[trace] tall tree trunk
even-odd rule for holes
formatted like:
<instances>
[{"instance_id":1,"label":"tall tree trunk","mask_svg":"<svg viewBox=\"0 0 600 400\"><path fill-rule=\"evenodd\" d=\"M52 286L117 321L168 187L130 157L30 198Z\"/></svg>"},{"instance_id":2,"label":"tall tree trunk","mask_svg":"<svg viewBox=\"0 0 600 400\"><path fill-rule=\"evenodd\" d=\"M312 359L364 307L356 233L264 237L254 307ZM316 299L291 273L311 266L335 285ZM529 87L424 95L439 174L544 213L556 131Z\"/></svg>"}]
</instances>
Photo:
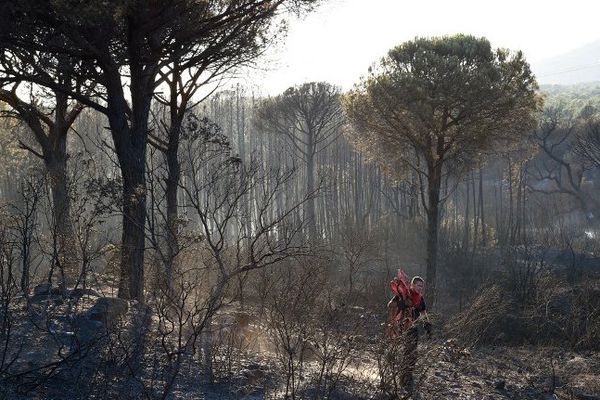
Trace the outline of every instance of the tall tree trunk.
<instances>
[{"instance_id":1,"label":"tall tree trunk","mask_svg":"<svg viewBox=\"0 0 600 400\"><path fill-rule=\"evenodd\" d=\"M526 211L527 199L527 174L524 166L522 172L522 191L521 214L521 242L526 244L527 240L527 221L526 217L527 217Z\"/></svg>"},{"instance_id":2,"label":"tall tree trunk","mask_svg":"<svg viewBox=\"0 0 600 400\"><path fill-rule=\"evenodd\" d=\"M470 242L470 187L468 177L465 181L466 194L465 197L466 201L464 219L464 231L463 238L464 236L463 243L463 252L467 253Z\"/></svg>"},{"instance_id":3,"label":"tall tree trunk","mask_svg":"<svg viewBox=\"0 0 600 400\"><path fill-rule=\"evenodd\" d=\"M68 98L66 94L57 91L55 95L56 105L54 115L54 124L49 125L48 139L42 145L46 167L49 173L53 203L54 234L56 235L58 248L56 253L61 275L60 283L64 293L67 285L77 281L77 252L76 239L70 213L70 200L68 191L67 156L67 134L82 108L76 106L69 112ZM64 75L60 79L69 82L71 77ZM68 61L61 57L59 63L64 64Z\"/></svg>"},{"instance_id":4,"label":"tall tree trunk","mask_svg":"<svg viewBox=\"0 0 600 400\"><path fill-rule=\"evenodd\" d=\"M500 178L498 181L499 185L499 190L497 184L494 185L495 205L495 214L496 236L496 240L498 244L503 244L503 236L502 232L504 220L503 191L503 185L504 173L501 169Z\"/></svg>"},{"instance_id":5,"label":"tall tree trunk","mask_svg":"<svg viewBox=\"0 0 600 400\"><path fill-rule=\"evenodd\" d=\"M481 218L481 232L482 246L485 247L487 246L487 237L485 223L485 211L484 207L483 188L483 179L482 168L479 171L479 198L480 206L479 206Z\"/></svg>"},{"instance_id":6,"label":"tall tree trunk","mask_svg":"<svg viewBox=\"0 0 600 400\"><path fill-rule=\"evenodd\" d=\"M21 100L16 93L5 90L0 90L0 99L10 105L22 121L26 123L31 130L32 136L41 149L41 153L26 146L31 153L42 159L49 177L52 199L53 233L55 237L54 261L59 267L61 271L61 287L65 287L67 278L72 283L75 279L78 267L76 239L70 213L70 201L68 191L67 156L67 133L84 107L77 103L69 109L69 100L67 95L58 91L54 93L55 105L53 118L40 116L45 115L45 111L38 109L36 104L29 104ZM59 79L66 82L70 79L66 74ZM54 269L50 268L49 281L51 282Z\"/></svg>"},{"instance_id":7,"label":"tall tree trunk","mask_svg":"<svg viewBox=\"0 0 600 400\"><path fill-rule=\"evenodd\" d=\"M314 175L315 154L314 150L313 135L309 134L307 138L307 154L306 152L307 159L306 170L307 194L310 196L305 206L305 217L307 220L309 237L312 242L317 238L316 221L316 217L314 195L315 188Z\"/></svg>"},{"instance_id":8,"label":"tall tree trunk","mask_svg":"<svg viewBox=\"0 0 600 400\"><path fill-rule=\"evenodd\" d=\"M66 148L66 136L62 138L63 144L50 157L46 158L46 166L49 175L52 199L53 207L52 205L53 221L54 225L53 229L56 236L56 250L57 262L61 272L60 285L63 289L77 281L78 277L77 264L78 266L77 251L77 244L70 211L70 199L68 191L67 161ZM49 280L53 279L50 275Z\"/></svg>"},{"instance_id":9,"label":"tall tree trunk","mask_svg":"<svg viewBox=\"0 0 600 400\"><path fill-rule=\"evenodd\" d=\"M145 163L139 160L139 156L131 160L120 159L121 169L123 177L123 224L122 239L121 272L118 296L122 298L143 301L144 259L145 235L146 199ZM137 148L136 153L145 153L144 149Z\"/></svg>"},{"instance_id":10,"label":"tall tree trunk","mask_svg":"<svg viewBox=\"0 0 600 400\"><path fill-rule=\"evenodd\" d=\"M246 98L238 85L236 92L236 125L239 157L244 165L246 162L246 109ZM244 253L246 261L250 262L250 249L252 244L251 215L251 196L245 196L241 201L241 209L243 229L245 238L245 243L239 243L239 245L245 246L242 250ZM242 311L245 309L245 301L244 290L246 274L239 274L237 279L240 303L240 307ZM279 214L283 209L281 202L281 196L277 197L275 213ZM243 180L247 179L244 168L239 179Z\"/></svg>"},{"instance_id":11,"label":"tall tree trunk","mask_svg":"<svg viewBox=\"0 0 600 400\"><path fill-rule=\"evenodd\" d=\"M178 88L178 83L181 77L179 66L179 57L175 53L173 64L173 74L169 92L170 96L169 101L169 118L170 126L167 133L168 137L165 155L167 166L167 176L165 184L166 210L166 240L167 244L164 277L166 287L172 288L173 269L175 268L175 258L179 252L178 207L178 192L181 170L178 154L180 139L181 129L184 117L185 105L180 108L178 101L179 97ZM186 101L184 96L182 102Z\"/></svg>"},{"instance_id":12,"label":"tall tree trunk","mask_svg":"<svg viewBox=\"0 0 600 400\"><path fill-rule=\"evenodd\" d=\"M158 72L158 61L144 58L142 52L147 44L144 32L133 19L129 21L127 41L128 59L130 77L129 82L129 96L125 96L120 71L112 63L104 67L104 83L107 93L107 114L123 180L123 222L121 260L121 274L118 294L120 298L144 301L144 264L146 208L146 149L148 138L148 122L155 86L155 79Z\"/></svg>"},{"instance_id":13,"label":"tall tree trunk","mask_svg":"<svg viewBox=\"0 0 600 400\"><path fill-rule=\"evenodd\" d=\"M436 163L431 163L428 169L427 208L427 250L426 273L426 287L425 294L430 308L435 305L436 286L437 258L438 233L439 221L440 192L441 188L441 162Z\"/></svg>"},{"instance_id":14,"label":"tall tree trunk","mask_svg":"<svg viewBox=\"0 0 600 400\"><path fill-rule=\"evenodd\" d=\"M179 251L178 232L178 190L181 170L178 158L179 136L179 124L177 123L171 130L177 130L177 133L171 133L169 144L166 154L167 168L167 178L165 184L166 207L167 247L165 274L166 285L171 286L175 259Z\"/></svg>"},{"instance_id":15,"label":"tall tree trunk","mask_svg":"<svg viewBox=\"0 0 600 400\"><path fill-rule=\"evenodd\" d=\"M508 222L508 226L506 230L506 234L508 238L508 242L510 246L514 245L513 225L514 219L513 214L514 210L513 181L513 166L512 161L509 156L508 164L509 182L508 190L509 188L509 201Z\"/></svg>"},{"instance_id":16,"label":"tall tree trunk","mask_svg":"<svg viewBox=\"0 0 600 400\"><path fill-rule=\"evenodd\" d=\"M513 240L515 244L521 244L521 233L522 225L521 216L523 188L522 170L518 164L518 175L516 176L517 192L516 198L515 217L515 225L514 229Z\"/></svg>"},{"instance_id":17,"label":"tall tree trunk","mask_svg":"<svg viewBox=\"0 0 600 400\"><path fill-rule=\"evenodd\" d=\"M152 92L149 88L150 84L147 80L154 75L144 72L138 67L132 68L131 77L131 94L133 107L130 113L121 83L120 76L117 72L107 75L108 109L108 115L111 131L121 171L123 183L123 221L121 259L121 273L118 294L120 298L143 301L146 200L146 149L148 129L147 128Z\"/></svg>"},{"instance_id":18,"label":"tall tree trunk","mask_svg":"<svg viewBox=\"0 0 600 400\"><path fill-rule=\"evenodd\" d=\"M479 242L478 238L479 230L479 205L477 197L477 193L475 183L475 178L474 171L472 171L471 174L472 193L473 207L473 216L474 220L473 229L473 251L475 251Z\"/></svg>"}]
</instances>

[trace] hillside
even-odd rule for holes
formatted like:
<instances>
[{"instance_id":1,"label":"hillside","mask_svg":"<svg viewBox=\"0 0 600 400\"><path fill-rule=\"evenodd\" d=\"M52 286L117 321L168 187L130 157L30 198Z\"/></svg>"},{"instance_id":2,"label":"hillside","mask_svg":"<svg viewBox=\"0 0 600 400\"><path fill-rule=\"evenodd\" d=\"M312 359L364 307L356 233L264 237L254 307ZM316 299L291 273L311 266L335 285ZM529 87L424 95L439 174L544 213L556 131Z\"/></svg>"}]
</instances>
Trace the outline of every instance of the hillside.
<instances>
[{"instance_id":1,"label":"hillside","mask_svg":"<svg viewBox=\"0 0 600 400\"><path fill-rule=\"evenodd\" d=\"M596 41L587 45L575 49L561 55L537 62L532 64L532 68L540 84L547 85L570 85L579 83L600 81L600 41Z\"/></svg>"}]
</instances>

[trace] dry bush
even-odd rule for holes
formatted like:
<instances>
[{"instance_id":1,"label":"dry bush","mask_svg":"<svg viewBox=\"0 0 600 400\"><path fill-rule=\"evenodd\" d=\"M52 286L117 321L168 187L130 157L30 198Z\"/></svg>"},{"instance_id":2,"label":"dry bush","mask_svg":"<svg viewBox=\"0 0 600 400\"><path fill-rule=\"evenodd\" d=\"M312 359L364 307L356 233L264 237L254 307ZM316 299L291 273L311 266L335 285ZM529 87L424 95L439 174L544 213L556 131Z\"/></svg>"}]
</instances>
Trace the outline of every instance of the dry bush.
<instances>
[{"instance_id":1,"label":"dry bush","mask_svg":"<svg viewBox=\"0 0 600 400\"><path fill-rule=\"evenodd\" d=\"M15 311L19 301L18 297L21 293L21 289L18 283L18 248L11 236L7 218L3 211L4 210L0 210L0 344L0 376L4 376L13 363L18 359L23 347L18 343L23 341L13 333L19 317Z\"/></svg>"},{"instance_id":2,"label":"dry bush","mask_svg":"<svg viewBox=\"0 0 600 400\"><path fill-rule=\"evenodd\" d=\"M319 399L326 399L331 398L333 393L338 389L346 371L354 358L361 351L361 343L358 336L364 332L361 321L356 314L356 310L338 302L330 291L324 291L318 300L317 305L312 312L313 316L312 322L317 326L310 341L310 348L316 369L311 373L312 398Z\"/></svg>"},{"instance_id":3,"label":"dry bush","mask_svg":"<svg viewBox=\"0 0 600 400\"><path fill-rule=\"evenodd\" d=\"M550 273L540 277L536 284L535 295L525 302L520 295L510 290L510 282L504 285L500 284L489 286L479 291L473 298L469 307L446 324L446 328L449 335L457 338L465 347L486 344L505 344L566 345L576 349L598 349L600 345L600 289L596 280L589 280L577 285L569 285L564 278L556 274Z\"/></svg>"},{"instance_id":4,"label":"dry bush","mask_svg":"<svg viewBox=\"0 0 600 400\"><path fill-rule=\"evenodd\" d=\"M300 266L290 265L284 270L274 271L269 278L269 282L264 285L266 305L266 325L271 337L278 363L282 371L286 397L296 398L297 394L305 385L307 374L307 368L306 364L310 349L309 342L315 334L315 329L312 319L314 315L311 311L315 308L316 302L323 290L323 272L316 265Z\"/></svg>"},{"instance_id":5,"label":"dry bush","mask_svg":"<svg viewBox=\"0 0 600 400\"><path fill-rule=\"evenodd\" d=\"M263 276L261 287L264 301L264 323L280 373L278 384L287 398L296 398L319 399L333 398L345 390L348 368L359 353L360 343L359 336L364 330L361 319L356 317L357 307L352 307L346 303L345 290L335 288L325 272L325 260L315 258L304 262L299 265L292 263L285 269L273 270Z\"/></svg>"},{"instance_id":6,"label":"dry bush","mask_svg":"<svg viewBox=\"0 0 600 400\"><path fill-rule=\"evenodd\" d=\"M251 344L248 340L245 330L247 329L247 314L229 312L228 318L223 318L219 323L215 322L215 332L213 336L213 370L216 381L225 382L230 380L241 372L244 366L244 362L249 358Z\"/></svg>"},{"instance_id":7,"label":"dry bush","mask_svg":"<svg viewBox=\"0 0 600 400\"><path fill-rule=\"evenodd\" d=\"M563 280L552 275L547 275L541 280L539 295L532 307L526 311L530 320L535 322L535 336L538 342L546 344L567 344L576 349L590 349L595 350L600 349L600 280L592 278L576 285L568 284Z\"/></svg>"},{"instance_id":8,"label":"dry bush","mask_svg":"<svg viewBox=\"0 0 600 400\"><path fill-rule=\"evenodd\" d=\"M475 295L469 307L448 322L446 326L449 335L458 338L465 346L472 346L493 341L499 333L496 328L501 322L515 307L512 299L502 287L498 285L493 285L482 289Z\"/></svg>"},{"instance_id":9,"label":"dry bush","mask_svg":"<svg viewBox=\"0 0 600 400\"><path fill-rule=\"evenodd\" d=\"M442 358L444 347L435 345L426 345L420 344L412 355L407 354L406 347L413 338L406 334L394 339L383 337L379 338L378 344L372 347L373 356L377 363L377 375L379 382L373 391L379 395L375 398L390 399L435 399L440 398L437 388L430 384L431 372ZM411 358L414 363L411 367Z\"/></svg>"},{"instance_id":10,"label":"dry bush","mask_svg":"<svg viewBox=\"0 0 600 400\"><path fill-rule=\"evenodd\" d=\"M406 337L402 336L392 340L382 338L380 347L376 357L380 382L379 390L385 395L397 399L407 398L410 394L409 388L406 387L403 377L407 372L407 366L404 351L406 343Z\"/></svg>"}]
</instances>

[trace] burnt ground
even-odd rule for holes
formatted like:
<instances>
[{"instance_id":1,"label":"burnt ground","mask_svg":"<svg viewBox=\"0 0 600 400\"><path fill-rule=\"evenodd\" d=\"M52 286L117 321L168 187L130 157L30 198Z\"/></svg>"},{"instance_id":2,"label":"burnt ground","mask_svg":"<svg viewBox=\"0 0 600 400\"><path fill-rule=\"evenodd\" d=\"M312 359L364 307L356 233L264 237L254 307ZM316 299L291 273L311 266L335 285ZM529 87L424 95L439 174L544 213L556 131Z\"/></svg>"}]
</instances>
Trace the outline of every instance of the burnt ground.
<instances>
[{"instance_id":1,"label":"burnt ground","mask_svg":"<svg viewBox=\"0 0 600 400\"><path fill-rule=\"evenodd\" d=\"M428 366L428 370L422 379L420 391L423 398L466 399L563 399L600 400L600 353L578 353L557 348L513 347L488 347L465 352L452 351L450 357L441 357L432 365Z\"/></svg>"},{"instance_id":2,"label":"burnt ground","mask_svg":"<svg viewBox=\"0 0 600 400\"><path fill-rule=\"evenodd\" d=\"M459 346L457 341L438 338L433 340L422 340L419 349L419 360L415 374L415 393L410 397L400 389L396 398L427 399L449 399L600 400L600 352L578 352L558 347L485 347L466 349ZM67 350L78 337L90 338L94 332L102 332L102 326L114 310L124 313L116 299L92 295L86 296L77 304L81 309L73 321L60 323L61 318L53 318L51 325L44 317L49 307L43 305L51 301L55 310L65 307L60 299L47 297L31 302L27 313L30 317L17 319L13 326L14 343L20 343L20 358L3 371L5 377L10 376L0 388L0 399L66 399L76 398L135 399L148 397L133 385L131 390L112 392L110 382L102 395L82 397L76 386L85 383L87 373L78 366L77 360L64 362L60 366L70 366L65 372L53 371L49 367L38 371L38 365L46 365L56 360L62 346ZM198 360L193 356L185 367L169 399L268 399L283 398L284 380L281 365L269 343L271 339L262 325L250 323L245 330L253 338L245 344L245 351L230 348L233 365L228 374L217 377L216 383L210 384L199 374ZM357 349L352 355L348 366L327 399L391 399L390 394L381 394L377 358L377 344L374 350ZM310 388L311 360L306 363L306 373L297 393L296 399L315 399L315 392ZM89 364L94 358L92 354L83 359ZM122 387L129 387L128 382L121 382ZM111 376L105 373L99 377ZM38 334L45 331L53 333Z\"/></svg>"},{"instance_id":3,"label":"burnt ground","mask_svg":"<svg viewBox=\"0 0 600 400\"><path fill-rule=\"evenodd\" d=\"M491 400L517 399L530 400L600 400L600 352L577 352L558 347L537 347L533 346L513 347L482 347L474 349L461 348L455 340L438 339L424 342L419 347L420 356L415 373L415 391L411 397L401 389L397 398L412 399L458 399ZM348 367L329 399L391 399L393 395L381 393L377 357L370 353L361 353ZM265 373L265 387L259 382L254 382L255 386L232 393L219 389L205 392L206 398L234 399L239 398L254 399L281 398L282 390L269 381L269 373ZM261 369L276 374L275 360L267 355L263 355ZM299 391L297 398L313 398L313 391ZM247 368L242 371L242 375L249 373Z\"/></svg>"}]
</instances>

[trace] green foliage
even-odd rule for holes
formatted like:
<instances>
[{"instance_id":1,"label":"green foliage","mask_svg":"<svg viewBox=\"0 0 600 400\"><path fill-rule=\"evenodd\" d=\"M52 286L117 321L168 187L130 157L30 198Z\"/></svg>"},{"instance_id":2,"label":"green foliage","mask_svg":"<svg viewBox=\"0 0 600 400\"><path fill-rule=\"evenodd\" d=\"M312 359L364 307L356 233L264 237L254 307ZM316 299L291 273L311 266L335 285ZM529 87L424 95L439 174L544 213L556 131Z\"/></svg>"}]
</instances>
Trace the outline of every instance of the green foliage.
<instances>
[{"instance_id":1,"label":"green foliage","mask_svg":"<svg viewBox=\"0 0 600 400\"><path fill-rule=\"evenodd\" d=\"M377 161L397 172L403 165L423 171L422 160L429 167L451 161L456 172L460 173L488 150L500 142L510 143L535 126L534 113L542 103L536 92L537 86L535 79L521 52L512 53L504 49L493 50L486 39L462 35L450 37L420 38L405 43L391 50L360 84L344 97L345 108L354 128L353 136L360 148Z\"/></svg>"},{"instance_id":2,"label":"green foliage","mask_svg":"<svg viewBox=\"0 0 600 400\"><path fill-rule=\"evenodd\" d=\"M543 85L540 89L544 96L545 105L549 107L561 107L572 112L573 115L579 115L585 118L590 116L590 110L597 114L597 110L600 110L600 83L585 83L574 85Z\"/></svg>"}]
</instances>

